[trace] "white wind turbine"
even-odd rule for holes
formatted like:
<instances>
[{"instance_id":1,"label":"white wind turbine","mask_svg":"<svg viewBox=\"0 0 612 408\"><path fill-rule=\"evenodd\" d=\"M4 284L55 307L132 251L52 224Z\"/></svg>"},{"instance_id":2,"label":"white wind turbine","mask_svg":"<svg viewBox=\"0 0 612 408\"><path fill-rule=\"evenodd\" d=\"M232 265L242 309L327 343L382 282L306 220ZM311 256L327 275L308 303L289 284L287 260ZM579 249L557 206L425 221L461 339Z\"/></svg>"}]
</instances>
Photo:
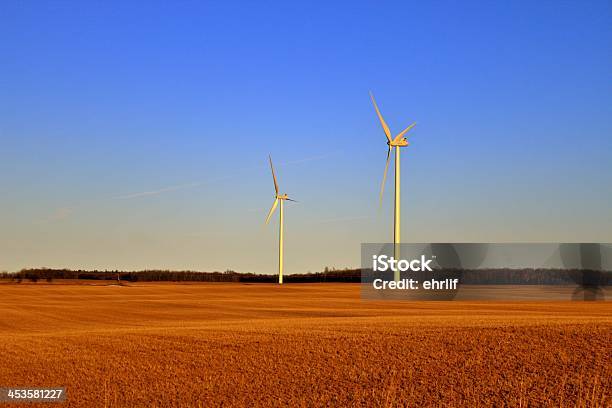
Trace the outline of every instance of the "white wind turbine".
<instances>
[{"instance_id":1,"label":"white wind turbine","mask_svg":"<svg viewBox=\"0 0 612 408\"><path fill-rule=\"evenodd\" d=\"M388 147L386 163L380 193L380 202L382 205L382 200L390 158L391 149L395 148L395 189L394 212L394 259L400 259L400 220L401 216L400 193L400 148L410 145L404 135L417 124L413 123L398 134L392 138L391 132L382 115L371 92L370 96L386 137ZM394 271L394 279L399 282L400 276L399 271Z\"/></svg>"},{"instance_id":2,"label":"white wind turbine","mask_svg":"<svg viewBox=\"0 0 612 408\"><path fill-rule=\"evenodd\" d=\"M283 234L284 212L284 207L283 203L285 200L290 201L296 201L289 198L287 194L280 194L278 184L274 170L271 157L269 155L269 161L274 183L275 193L275 198L272 206L269 212L266 221L267 225L272 215L280 202L279 221L279 261L278 268L279 284L283 284L283 251L284 239Z\"/></svg>"}]
</instances>

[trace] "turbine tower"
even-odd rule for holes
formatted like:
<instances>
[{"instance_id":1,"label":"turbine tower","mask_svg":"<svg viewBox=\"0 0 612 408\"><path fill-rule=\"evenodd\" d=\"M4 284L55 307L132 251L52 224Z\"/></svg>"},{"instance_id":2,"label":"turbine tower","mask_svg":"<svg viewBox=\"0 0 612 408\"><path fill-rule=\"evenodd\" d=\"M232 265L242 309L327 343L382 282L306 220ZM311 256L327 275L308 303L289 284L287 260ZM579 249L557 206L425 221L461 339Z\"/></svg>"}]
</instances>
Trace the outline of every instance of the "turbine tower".
<instances>
[{"instance_id":1,"label":"turbine tower","mask_svg":"<svg viewBox=\"0 0 612 408\"><path fill-rule=\"evenodd\" d=\"M370 92L370 96L383 129L387 140L388 149L386 163L380 193L380 203L382 206L382 201L386 179L388 169L390 160L391 150L395 147L395 189L394 212L394 259L400 259L400 244L401 240L400 233L400 220L401 216L400 195L400 148L410 145L404 135L417 124L413 123L398 134L393 139L390 130L383 117L377 105L372 92ZM394 280L399 282L400 278L399 269L394 272Z\"/></svg>"},{"instance_id":2,"label":"turbine tower","mask_svg":"<svg viewBox=\"0 0 612 408\"><path fill-rule=\"evenodd\" d=\"M280 202L279 219L279 262L278 266L279 270L279 284L283 284L283 220L284 216L283 203L285 200L290 201L296 201L289 198L287 194L280 194L278 184L274 170L271 157L269 155L269 161L274 183L275 193L275 198L272 206L269 212L266 221L267 225L272 215Z\"/></svg>"}]
</instances>

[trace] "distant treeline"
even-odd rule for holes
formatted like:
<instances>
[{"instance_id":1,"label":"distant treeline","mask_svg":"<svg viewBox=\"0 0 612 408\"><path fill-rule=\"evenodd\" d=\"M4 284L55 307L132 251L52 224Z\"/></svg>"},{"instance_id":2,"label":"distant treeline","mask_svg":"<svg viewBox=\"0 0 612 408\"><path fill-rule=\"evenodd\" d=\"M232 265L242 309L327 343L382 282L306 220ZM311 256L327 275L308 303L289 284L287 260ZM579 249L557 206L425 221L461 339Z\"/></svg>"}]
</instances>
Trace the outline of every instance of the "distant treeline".
<instances>
[{"instance_id":1,"label":"distant treeline","mask_svg":"<svg viewBox=\"0 0 612 408\"><path fill-rule=\"evenodd\" d=\"M120 271L78 270L42 268L24 269L18 272L0 272L0 279L17 282L28 281L35 282L68 279L77 280L117 280L133 282L153 282L157 281L180 282L232 282L255 283L272 283L277 281L277 275L246 273L240 273L230 270L223 272L176 271L164 270ZM551 285L574 284L605 286L612 284L612 272L551 269L491 269L489 270L446 270L433 272L434 278L458 277L463 284L508 284ZM334 269L326 268L321 272L285 275L284 282L292 283L352 282L357 283L361 281L361 269ZM432 278L432 272L427 273L413 273L405 276L421 280Z\"/></svg>"},{"instance_id":2,"label":"distant treeline","mask_svg":"<svg viewBox=\"0 0 612 408\"><path fill-rule=\"evenodd\" d=\"M63 269L37 268L33 269L24 269L16 273L0 272L0 279L16 281L16 282L27 281L35 282L40 281L49 281L65 279L96 280L117 280L133 282L151 282L158 281L181 282L225 282L272 283L278 280L277 275L246 273L240 273L230 270L222 272L175 271L165 270L123 271L101 271L95 270L91 271ZM283 280L290 283L323 282L360 282L360 269L350 269L338 270L326 268L324 272L284 275Z\"/></svg>"}]
</instances>

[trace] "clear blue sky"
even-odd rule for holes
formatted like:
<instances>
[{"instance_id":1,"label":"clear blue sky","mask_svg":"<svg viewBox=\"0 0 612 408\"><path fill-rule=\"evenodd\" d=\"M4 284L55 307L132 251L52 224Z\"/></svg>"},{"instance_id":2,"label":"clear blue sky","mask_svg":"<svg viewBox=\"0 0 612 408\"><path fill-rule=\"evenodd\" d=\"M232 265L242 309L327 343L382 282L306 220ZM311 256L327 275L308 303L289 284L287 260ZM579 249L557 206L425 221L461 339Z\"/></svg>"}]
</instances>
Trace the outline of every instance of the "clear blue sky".
<instances>
[{"instance_id":1,"label":"clear blue sky","mask_svg":"<svg viewBox=\"0 0 612 408\"><path fill-rule=\"evenodd\" d=\"M274 272L276 267L276 221L267 227L261 226L274 195L266 159L270 152L278 166L281 188L301 202L286 206L286 272L318 271L325 266L358 266L360 243L392 240L391 183L381 212L376 204L386 151L385 139L367 94L372 89L394 133L413 121L419 122L402 157L403 240L415 242L528 242L612 242L612 7L610 1L538 2L276 2L86 2L2 1L0 13L0 271L33 266L128 269L155 268Z\"/></svg>"}]
</instances>

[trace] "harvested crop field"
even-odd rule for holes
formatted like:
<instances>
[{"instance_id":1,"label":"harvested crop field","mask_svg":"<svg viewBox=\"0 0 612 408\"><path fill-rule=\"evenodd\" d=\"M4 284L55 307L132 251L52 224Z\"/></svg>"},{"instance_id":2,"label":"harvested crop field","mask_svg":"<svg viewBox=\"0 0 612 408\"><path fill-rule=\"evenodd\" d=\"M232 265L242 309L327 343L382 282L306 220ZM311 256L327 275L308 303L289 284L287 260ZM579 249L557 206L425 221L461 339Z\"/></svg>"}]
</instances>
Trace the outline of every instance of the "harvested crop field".
<instances>
[{"instance_id":1,"label":"harvested crop field","mask_svg":"<svg viewBox=\"0 0 612 408\"><path fill-rule=\"evenodd\" d=\"M581 406L603 407L612 405L612 306L610 302L437 302L361 301L357 284L297 284L280 286L263 284L135 284L127 286L40 284L0 284L0 387L66 387L68 399L62 406L86 407L217 406Z\"/></svg>"}]
</instances>

